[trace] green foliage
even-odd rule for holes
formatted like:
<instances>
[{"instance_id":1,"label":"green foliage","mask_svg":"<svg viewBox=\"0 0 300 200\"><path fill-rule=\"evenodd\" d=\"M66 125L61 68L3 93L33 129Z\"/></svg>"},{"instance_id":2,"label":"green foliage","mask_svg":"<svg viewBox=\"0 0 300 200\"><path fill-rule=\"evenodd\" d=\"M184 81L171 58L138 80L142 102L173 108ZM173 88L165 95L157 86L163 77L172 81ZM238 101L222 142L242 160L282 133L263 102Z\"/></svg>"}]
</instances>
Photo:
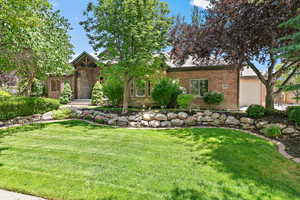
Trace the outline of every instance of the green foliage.
<instances>
[{"instance_id":1,"label":"green foliage","mask_svg":"<svg viewBox=\"0 0 300 200\"><path fill-rule=\"evenodd\" d=\"M0 120L6 120L21 116L27 116L35 114L40 114L45 113L49 111L58 109L60 105L58 101L59 100L43 98L31 97L8 97L6 98L0 98Z\"/></svg>"},{"instance_id":2,"label":"green foliage","mask_svg":"<svg viewBox=\"0 0 300 200\"><path fill-rule=\"evenodd\" d=\"M67 104L71 102L73 94L72 96L72 90L70 85L67 81L64 85L64 88L62 93L60 97L60 103L63 104Z\"/></svg>"},{"instance_id":3,"label":"green foliage","mask_svg":"<svg viewBox=\"0 0 300 200\"><path fill-rule=\"evenodd\" d=\"M253 105L255 104L251 105L248 107L246 112L249 117L260 118L258 117L263 117L265 114L265 108L263 106L259 105Z\"/></svg>"},{"instance_id":4,"label":"green foliage","mask_svg":"<svg viewBox=\"0 0 300 200\"><path fill-rule=\"evenodd\" d=\"M73 114L72 110L69 108L64 108L54 111L53 112L53 118L56 120L68 119L72 118L72 114Z\"/></svg>"},{"instance_id":5,"label":"green foliage","mask_svg":"<svg viewBox=\"0 0 300 200\"><path fill-rule=\"evenodd\" d=\"M70 29L70 25L65 18L62 17L59 12L54 10L47 0L26 0L22 1L9 0L1 2L0 13L0 21L6 23L0 23L0 42L1 46L0 63L4 70L15 70L20 77L26 81L25 95L30 97L32 84L35 78L43 80L50 74L61 75L73 69L69 64L69 60L73 53L68 32Z\"/></svg>"},{"instance_id":6,"label":"green foliage","mask_svg":"<svg viewBox=\"0 0 300 200\"><path fill-rule=\"evenodd\" d=\"M270 125L272 126L269 126L263 129L264 136L265 135L269 137L276 137L281 136L282 133L280 128L279 127L275 125Z\"/></svg>"},{"instance_id":7,"label":"green foliage","mask_svg":"<svg viewBox=\"0 0 300 200\"><path fill-rule=\"evenodd\" d=\"M45 89L44 89L45 87L44 82L37 79L35 79L32 85L31 94L31 96L36 97L42 97L44 94Z\"/></svg>"},{"instance_id":8,"label":"green foliage","mask_svg":"<svg viewBox=\"0 0 300 200\"><path fill-rule=\"evenodd\" d=\"M209 105L217 105L223 102L224 100L224 94L220 93L221 92L210 91L206 93L203 98L204 102L208 104Z\"/></svg>"},{"instance_id":9,"label":"green foliage","mask_svg":"<svg viewBox=\"0 0 300 200\"><path fill-rule=\"evenodd\" d=\"M194 99L194 96L191 94L180 94L182 95L178 95L177 100L177 104L178 104L180 108L184 109L188 109L190 108L192 103Z\"/></svg>"},{"instance_id":10,"label":"green foliage","mask_svg":"<svg viewBox=\"0 0 300 200\"><path fill-rule=\"evenodd\" d=\"M94 86L92 93L92 98L91 96L92 104L95 105L102 105L104 102L104 100L103 88L102 84L99 82L97 82Z\"/></svg>"},{"instance_id":11,"label":"green foliage","mask_svg":"<svg viewBox=\"0 0 300 200\"><path fill-rule=\"evenodd\" d=\"M103 87L103 92L104 96L108 98L109 101L112 106L117 106L121 104L123 97L123 84L121 80L116 78L110 78L106 80L105 81Z\"/></svg>"},{"instance_id":12,"label":"green foliage","mask_svg":"<svg viewBox=\"0 0 300 200\"><path fill-rule=\"evenodd\" d=\"M168 46L169 29L172 23L172 18L168 16L168 4L159 0L98 0L96 4L89 3L87 10L84 14L88 19L81 23L87 32L93 46L96 51L106 50L101 56L105 60L112 60L117 62L110 63L108 67L112 74L120 76L124 84L123 96L127 98L124 99L124 112L128 112L126 105L128 101L129 91L129 84L131 80L137 80L153 74L162 68L163 57L162 50ZM158 56L152 56L155 54L161 54Z\"/></svg>"},{"instance_id":13,"label":"green foliage","mask_svg":"<svg viewBox=\"0 0 300 200\"><path fill-rule=\"evenodd\" d=\"M157 105L166 107L169 106L173 106L177 99L178 95L182 94L182 91L178 82L169 78L165 77L163 78L161 78L155 85L152 91L151 96L154 101Z\"/></svg>"},{"instance_id":14,"label":"green foliage","mask_svg":"<svg viewBox=\"0 0 300 200\"><path fill-rule=\"evenodd\" d=\"M9 97L12 95L8 92L3 90L0 90L0 98L5 97Z\"/></svg>"},{"instance_id":15,"label":"green foliage","mask_svg":"<svg viewBox=\"0 0 300 200\"><path fill-rule=\"evenodd\" d=\"M288 116L289 120L296 122L298 124L300 124L300 108L298 107L299 108L295 108L291 109L288 113Z\"/></svg>"},{"instance_id":16,"label":"green foliage","mask_svg":"<svg viewBox=\"0 0 300 200\"><path fill-rule=\"evenodd\" d=\"M300 109L300 106L289 106L288 108L287 106L286 112L289 114L292 110L296 109Z\"/></svg>"}]
</instances>

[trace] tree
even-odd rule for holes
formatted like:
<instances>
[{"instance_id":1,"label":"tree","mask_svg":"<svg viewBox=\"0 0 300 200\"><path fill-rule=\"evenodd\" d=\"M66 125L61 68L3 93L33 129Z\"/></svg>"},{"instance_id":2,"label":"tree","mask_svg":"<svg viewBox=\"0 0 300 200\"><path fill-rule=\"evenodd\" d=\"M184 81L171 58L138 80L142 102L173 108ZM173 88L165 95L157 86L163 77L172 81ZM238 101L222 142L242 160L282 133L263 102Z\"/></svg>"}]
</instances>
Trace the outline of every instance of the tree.
<instances>
[{"instance_id":1,"label":"tree","mask_svg":"<svg viewBox=\"0 0 300 200\"><path fill-rule=\"evenodd\" d=\"M35 78L40 79L44 79L50 74L60 75L73 68L69 65L69 60L73 52L68 33L70 26L66 19L62 17L58 11L54 11L48 1L42 0L33 1L33 0L18 1L9 0L2 3L0 8L6 11L0 13L0 35L3 36L0 40L1 45L0 48L0 65L6 70L16 70L18 75L24 80L26 89L24 92L25 95L30 96L33 82Z\"/></svg>"},{"instance_id":2,"label":"tree","mask_svg":"<svg viewBox=\"0 0 300 200\"><path fill-rule=\"evenodd\" d=\"M98 81L97 81L93 88L92 95L92 105L103 105L104 101L103 87L101 83Z\"/></svg>"},{"instance_id":3,"label":"tree","mask_svg":"<svg viewBox=\"0 0 300 200\"><path fill-rule=\"evenodd\" d=\"M64 88L62 93L60 97L60 103L63 104L67 104L71 102L72 98L72 90L70 85L71 84L67 82L64 84Z\"/></svg>"},{"instance_id":4,"label":"tree","mask_svg":"<svg viewBox=\"0 0 300 200\"><path fill-rule=\"evenodd\" d=\"M190 56L194 57L196 62L200 61L203 62L208 61L212 58L223 58L229 63L241 66L247 65L256 73L258 77L265 86L267 91L266 100L266 108L274 108L274 96L282 91L281 87L275 90L276 80L280 79L285 72L289 71L290 73L282 83L284 85L289 82L300 66L299 64L300 58L292 60L279 58L281 53L273 50L284 46L285 42L278 39L294 32L295 30L279 28L278 25L296 16L296 8L299 8L300 1L290 0L269 0L251 2L247 0L211 0L211 6L207 10L205 24L198 28L184 24L176 26L171 32L172 52L172 56L178 62L182 62ZM259 69L261 65L267 66L267 73L263 74ZM284 65L279 69L275 71L275 66L279 61Z\"/></svg>"},{"instance_id":5,"label":"tree","mask_svg":"<svg viewBox=\"0 0 300 200\"><path fill-rule=\"evenodd\" d=\"M162 60L162 56L154 56L154 54L160 54L163 49L167 47L168 41L167 42L169 28L172 22L171 18L167 16L169 12L167 3L162 2L159 0L98 0L98 4L89 3L87 10L84 14L87 18L86 21L81 22L87 33L94 50L97 52L105 48L105 51L99 57L112 61L109 69L112 75L120 76L124 84L123 101L123 111L125 114L128 110L129 85L132 80L141 78L153 73L161 66Z\"/></svg>"}]
</instances>

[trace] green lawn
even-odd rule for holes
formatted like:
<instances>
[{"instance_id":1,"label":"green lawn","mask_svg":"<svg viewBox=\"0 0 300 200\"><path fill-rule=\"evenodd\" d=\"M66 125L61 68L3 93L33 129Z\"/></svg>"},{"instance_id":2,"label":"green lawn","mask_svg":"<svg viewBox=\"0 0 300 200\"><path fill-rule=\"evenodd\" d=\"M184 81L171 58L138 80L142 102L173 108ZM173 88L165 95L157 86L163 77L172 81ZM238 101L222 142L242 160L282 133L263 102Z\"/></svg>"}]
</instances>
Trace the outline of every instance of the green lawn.
<instances>
[{"instance_id":1,"label":"green lawn","mask_svg":"<svg viewBox=\"0 0 300 200\"><path fill-rule=\"evenodd\" d=\"M168 130L137 130L106 128L95 126L79 121L64 122L40 125L34 125L0 131L0 188L41 196L51 199L102 200L121 200L125 199L142 200L170 199L175 200L229 200L233 199L242 200L287 200L300 199L300 165L286 159L277 152L275 146L270 143L256 137L233 130L221 129L192 129Z\"/></svg>"}]
</instances>

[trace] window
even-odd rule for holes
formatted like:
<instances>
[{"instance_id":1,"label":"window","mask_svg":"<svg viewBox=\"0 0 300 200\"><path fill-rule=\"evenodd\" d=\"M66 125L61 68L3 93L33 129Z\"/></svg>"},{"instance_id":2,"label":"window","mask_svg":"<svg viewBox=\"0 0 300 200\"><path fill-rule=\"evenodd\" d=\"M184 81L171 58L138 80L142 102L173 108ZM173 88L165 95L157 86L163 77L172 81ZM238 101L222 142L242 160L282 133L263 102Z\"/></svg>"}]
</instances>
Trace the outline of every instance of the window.
<instances>
[{"instance_id":1,"label":"window","mask_svg":"<svg viewBox=\"0 0 300 200\"><path fill-rule=\"evenodd\" d=\"M139 97L145 97L146 93L146 83L145 82L141 82L141 83L135 85L136 87L136 96Z\"/></svg>"},{"instance_id":2,"label":"window","mask_svg":"<svg viewBox=\"0 0 300 200\"><path fill-rule=\"evenodd\" d=\"M60 90L60 81L58 80L51 80L51 90L52 92L56 92Z\"/></svg>"},{"instance_id":3,"label":"window","mask_svg":"<svg viewBox=\"0 0 300 200\"><path fill-rule=\"evenodd\" d=\"M190 83L191 88L190 93L196 95L200 97L203 97L206 92L208 92L208 80L191 80Z\"/></svg>"}]
</instances>

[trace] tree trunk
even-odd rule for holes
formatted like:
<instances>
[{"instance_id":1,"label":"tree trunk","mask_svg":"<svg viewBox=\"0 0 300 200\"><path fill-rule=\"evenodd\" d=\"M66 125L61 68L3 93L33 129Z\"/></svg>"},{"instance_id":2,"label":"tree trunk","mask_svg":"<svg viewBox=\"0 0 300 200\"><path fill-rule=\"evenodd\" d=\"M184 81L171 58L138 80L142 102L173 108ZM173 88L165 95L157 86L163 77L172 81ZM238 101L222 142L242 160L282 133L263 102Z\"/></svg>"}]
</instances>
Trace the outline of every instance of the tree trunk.
<instances>
[{"instance_id":1,"label":"tree trunk","mask_svg":"<svg viewBox=\"0 0 300 200\"><path fill-rule=\"evenodd\" d=\"M266 92L265 103L265 107L268 109L274 109L274 101L273 90L273 86L269 85L267 85L266 88Z\"/></svg>"},{"instance_id":2,"label":"tree trunk","mask_svg":"<svg viewBox=\"0 0 300 200\"><path fill-rule=\"evenodd\" d=\"M124 80L124 84L123 99L123 106L122 113L127 113L128 111L128 101L129 93L129 89L130 83L129 85L130 80L129 76L126 74L125 73Z\"/></svg>"},{"instance_id":3,"label":"tree trunk","mask_svg":"<svg viewBox=\"0 0 300 200\"><path fill-rule=\"evenodd\" d=\"M29 78L28 83L26 88L26 92L25 95L29 97L30 96L31 96L33 82L34 80L34 78Z\"/></svg>"}]
</instances>

